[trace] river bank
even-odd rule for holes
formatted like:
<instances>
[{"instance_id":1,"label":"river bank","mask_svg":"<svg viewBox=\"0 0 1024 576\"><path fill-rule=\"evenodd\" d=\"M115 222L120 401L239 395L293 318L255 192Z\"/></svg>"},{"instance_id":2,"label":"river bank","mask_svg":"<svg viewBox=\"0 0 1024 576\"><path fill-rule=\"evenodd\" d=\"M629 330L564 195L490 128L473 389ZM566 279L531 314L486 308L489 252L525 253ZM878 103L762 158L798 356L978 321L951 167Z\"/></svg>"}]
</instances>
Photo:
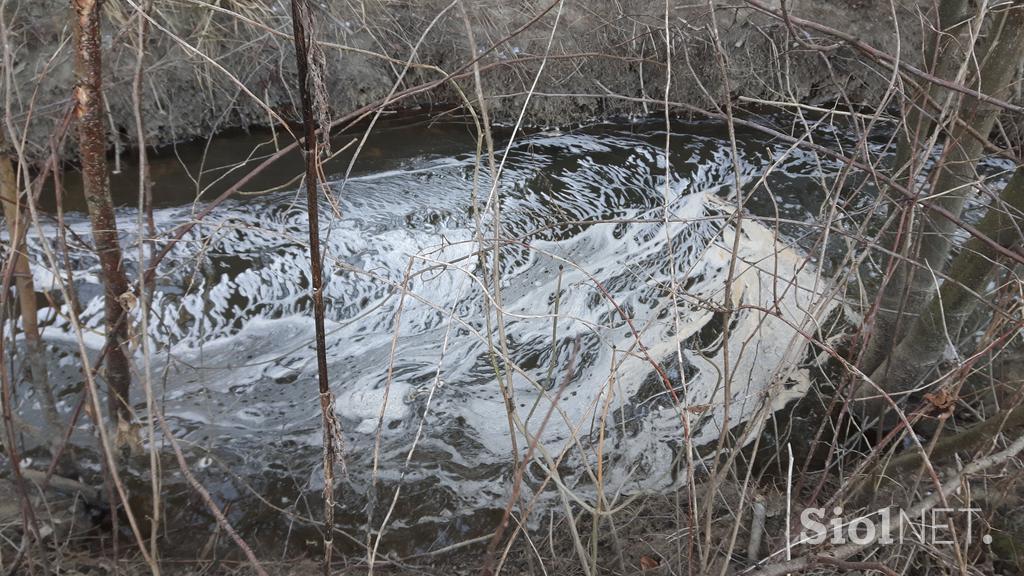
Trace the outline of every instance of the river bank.
<instances>
[{"instance_id":1,"label":"river bank","mask_svg":"<svg viewBox=\"0 0 1024 576\"><path fill-rule=\"evenodd\" d=\"M841 107L883 105L892 72L868 61L852 46L817 51L780 19L748 6L715 8L714 17L704 3L669 6L667 24L673 50L666 54L666 4L650 0L623 4L610 0L519 4L494 2L472 3L464 16L457 5L433 1L318 6L316 38L322 42L326 101L334 118L369 105L386 103L388 109L424 106L436 109L476 101L467 22L478 45L482 89L492 121L515 121L536 77L536 87L524 121L534 125L569 125L598 118L624 117L659 113L669 80L668 98L679 105L712 110L730 94L734 103L787 101ZM295 78L287 4L191 1L170 5L158 3L149 9L140 110L148 144L157 146L206 137L232 127L263 127L296 121ZM73 77L69 10L65 1L21 1L5 3L4 16L9 43L9 128L26 142L25 154L31 159L50 154L49 139L72 108ZM924 2L887 3L874 0L804 0L787 2L788 13L852 34L863 43L918 64ZM104 5L104 88L109 110L111 150L134 145L136 130L132 91L138 51L138 16L130 2ZM69 134L64 149L73 157L75 134ZM717 58L715 29L726 60Z\"/></svg>"}]
</instances>

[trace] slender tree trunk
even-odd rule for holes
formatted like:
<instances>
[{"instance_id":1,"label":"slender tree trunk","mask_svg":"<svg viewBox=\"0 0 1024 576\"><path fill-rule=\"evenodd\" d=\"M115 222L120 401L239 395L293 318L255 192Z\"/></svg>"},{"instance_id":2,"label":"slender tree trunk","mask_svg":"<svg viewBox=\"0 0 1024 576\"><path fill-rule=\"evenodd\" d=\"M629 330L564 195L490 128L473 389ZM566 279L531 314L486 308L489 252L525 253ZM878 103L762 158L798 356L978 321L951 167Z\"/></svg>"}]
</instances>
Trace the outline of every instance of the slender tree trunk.
<instances>
[{"instance_id":1,"label":"slender tree trunk","mask_svg":"<svg viewBox=\"0 0 1024 576\"><path fill-rule=\"evenodd\" d=\"M62 426L48 378L45 350L38 328L36 294L23 239L27 221L20 207L16 176L10 160L7 156L0 155L0 197L11 243L9 248L22 322L22 330L25 338L30 381L38 398L47 428L46 436L52 448L60 442Z\"/></svg>"},{"instance_id":2,"label":"slender tree trunk","mask_svg":"<svg viewBox=\"0 0 1024 576\"><path fill-rule=\"evenodd\" d=\"M119 432L129 432L131 419L128 401L131 378L128 359L123 348L128 339L128 314L121 302L129 303L131 294L125 273L122 267L122 254L110 190L106 156L107 140L102 88L101 41L100 32L101 0L72 0L75 45L76 111L85 199L91 222L93 240L101 267L101 280L104 286L106 343L108 350L106 356L104 373L109 393L108 404L110 417Z\"/></svg>"},{"instance_id":3,"label":"slender tree trunk","mask_svg":"<svg viewBox=\"0 0 1024 576\"><path fill-rule=\"evenodd\" d=\"M924 84L917 93L905 101L904 121L899 132L896 152L892 166L895 182L910 189L924 160L922 143L929 141L936 126L934 117L940 113L930 102L942 103L944 96L949 97L949 92L937 84ZM966 55L963 45L962 37L968 0L942 0L936 11L933 33L926 42L924 52L924 68L939 78L952 79ZM897 312L908 272L907 267L894 260L895 265L883 288L882 309L872 317L872 332L859 361L860 368L868 373L879 365L893 345L899 317ZM908 239L913 206L903 206L900 222L893 224L884 236L884 244L891 247L896 254L907 257L910 243ZM893 206L900 206L894 198Z\"/></svg>"},{"instance_id":4,"label":"slender tree trunk","mask_svg":"<svg viewBox=\"0 0 1024 576\"><path fill-rule=\"evenodd\" d=\"M942 357L948 345L957 343L964 323L977 306L978 300L974 294L983 290L999 265L986 245L976 238L971 238L952 262L949 273L940 290L931 299L911 325L906 335L886 361L872 376L872 380L884 379L890 392L911 389ZM998 201L994 202L977 228L983 233L1005 247L1010 247L1021 241L1020 231L1024 223L1024 167L1019 167L1003 191Z\"/></svg>"},{"instance_id":5,"label":"slender tree trunk","mask_svg":"<svg viewBox=\"0 0 1024 576\"><path fill-rule=\"evenodd\" d=\"M978 88L981 93L1004 98L1009 95L1011 85L1024 55L1024 5L1017 3L1015 7L1007 10L1000 23L991 31L992 43L984 53ZM958 215L962 212L965 201L978 178L976 165L984 150L983 143L969 133L967 128L955 128L946 144L948 150L932 187L933 202ZM957 225L948 219L925 218L922 222L922 229L919 255L921 262L936 270L943 269L949 255ZM972 98L966 98L961 108L960 117L966 124L985 137L991 133L999 112L995 107ZM915 267L919 273L914 274L916 281L911 284L915 293L927 297L934 290L931 275Z\"/></svg>"},{"instance_id":6,"label":"slender tree trunk","mask_svg":"<svg viewBox=\"0 0 1024 576\"><path fill-rule=\"evenodd\" d=\"M319 240L318 211L318 154L312 92L318 89L314 75L310 74L309 55L313 50L312 40L308 35L307 25L311 20L305 0L291 0L293 32L304 128L304 153L306 164L305 180L307 195L307 210L312 292L318 372L318 385L323 427L324 523L324 552L323 571L325 576L329 576L333 547L334 515L334 468L336 457L337 425L334 413L334 399L329 386L326 354L322 270Z\"/></svg>"},{"instance_id":7,"label":"slender tree trunk","mask_svg":"<svg viewBox=\"0 0 1024 576\"><path fill-rule=\"evenodd\" d=\"M936 12L935 31L926 42L924 56L925 69L939 78L950 79L955 75L966 52L962 48L961 38L968 6L967 0L942 0ZM920 143L928 138L935 126L933 108L928 102L941 102L942 95L949 92L937 84L925 84L919 93L908 102L903 128L900 132L896 154L893 165L900 183L906 184L919 165Z\"/></svg>"},{"instance_id":8,"label":"slender tree trunk","mask_svg":"<svg viewBox=\"0 0 1024 576\"><path fill-rule=\"evenodd\" d=\"M956 228L955 222L919 214L920 224L912 233L915 244L906 255L927 268L923 269L902 262L884 289L880 310L875 320L872 339L861 362L861 370L872 373L907 332L915 314L919 312L935 291L932 275L926 270L944 270ZM973 98L965 97L957 114L966 126L956 125L946 140L943 160L933 173L929 201L956 215L960 214L973 182L977 180L976 165L984 149L983 144L969 132L968 127L985 137L991 132L998 115L997 108ZM975 87L982 93L999 97L1005 96L1024 54L1024 11L1019 4L1004 12L989 32Z\"/></svg>"}]
</instances>

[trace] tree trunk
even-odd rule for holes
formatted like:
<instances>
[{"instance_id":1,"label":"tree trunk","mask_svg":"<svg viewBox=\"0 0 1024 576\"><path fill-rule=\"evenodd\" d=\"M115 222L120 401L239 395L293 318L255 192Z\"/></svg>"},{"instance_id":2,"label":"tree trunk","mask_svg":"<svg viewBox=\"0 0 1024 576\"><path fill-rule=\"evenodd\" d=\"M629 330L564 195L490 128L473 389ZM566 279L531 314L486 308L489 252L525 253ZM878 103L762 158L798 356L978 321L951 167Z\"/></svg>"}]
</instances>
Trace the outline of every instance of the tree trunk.
<instances>
[{"instance_id":1,"label":"tree trunk","mask_svg":"<svg viewBox=\"0 0 1024 576\"><path fill-rule=\"evenodd\" d=\"M904 121L899 132L896 152L892 166L894 180L899 185L912 189L914 181L924 160L921 143L929 141L936 124L932 116L941 113L929 103L941 103L944 94L949 95L948 91L936 84L925 83L914 96L904 101ZM966 55L961 37L967 9L967 0L941 0L935 15L934 29L924 46L924 67L933 75L947 80L952 79ZM883 289L882 309L877 312L872 320L872 333L858 363L864 372L870 372L880 364L892 346L899 315L891 307L898 308L908 272L907 267L897 262ZM896 254L907 256L909 244L904 226L895 223L884 235L884 245L891 247ZM914 207L903 205L901 222L909 222ZM891 198L895 206L898 200Z\"/></svg>"},{"instance_id":2,"label":"tree trunk","mask_svg":"<svg viewBox=\"0 0 1024 576\"><path fill-rule=\"evenodd\" d=\"M1002 98L1009 96L1011 84L1024 55L1024 8L1018 4L1015 8L1007 10L1000 23L990 34L998 36L985 52L978 89L982 93ZM984 149L983 143L971 135L966 128L955 128L946 144L948 151L932 187L932 194L940 196L930 201L956 215L960 214L973 182L977 181L976 165ZM943 269L949 255L957 225L948 219L927 217L922 220L921 244L919 254L921 261L935 270ZM995 107L972 98L966 98L961 108L960 117L965 124L984 136L989 136L1000 111ZM916 296L925 295L925 300L933 291L933 282L930 274L916 267L915 280L911 285Z\"/></svg>"},{"instance_id":3,"label":"tree trunk","mask_svg":"<svg viewBox=\"0 0 1024 576\"><path fill-rule=\"evenodd\" d=\"M101 40L100 36L101 0L71 0L74 12L75 66L76 87L75 94L84 194L90 218L94 243L101 267L101 279L104 287L105 305L106 352L104 375L108 385L109 396L108 401L109 415L119 432L127 432L130 428L131 416L128 402L131 378L128 359L123 348L128 339L128 314L121 302L130 303L130 290L122 264L122 253L118 237L118 230L110 192L106 156L107 141L102 89Z\"/></svg>"},{"instance_id":4,"label":"tree trunk","mask_svg":"<svg viewBox=\"0 0 1024 576\"><path fill-rule=\"evenodd\" d=\"M329 386L326 352L322 272L318 219L318 152L313 105L314 92L323 88L317 85L319 76L310 73L310 53L314 48L307 26L311 19L305 0L292 0L291 5L293 25L293 34L304 128L304 153L306 165L305 183L306 190L311 283L318 371L318 388L322 414L323 436L324 512L324 548L323 573L327 576L331 575L331 561L333 550L334 516L334 469L339 438L334 410L334 399Z\"/></svg>"},{"instance_id":5,"label":"tree trunk","mask_svg":"<svg viewBox=\"0 0 1024 576\"><path fill-rule=\"evenodd\" d=\"M893 165L899 183L906 185L921 163L919 144L930 136L935 125L933 114L937 113L928 102L942 103L942 96L949 91L936 84L926 84L912 100L906 103L905 121L900 132L896 154ZM924 53L924 68L939 78L952 79L963 60L965 53L962 49L961 34L966 22L967 0L942 0L936 12L935 32L927 41Z\"/></svg>"},{"instance_id":6,"label":"tree trunk","mask_svg":"<svg viewBox=\"0 0 1024 576\"><path fill-rule=\"evenodd\" d=\"M874 322L873 335L859 366L866 373L872 373L907 332L914 316L929 299L936 289L928 269L943 270L951 249L951 242L958 225L951 221L919 214L920 226L912 232L915 243L911 252L905 254L926 267L922 269L907 263L900 263L883 291L881 307ZM984 149L983 144L969 132L968 127L985 137L990 133L998 116L998 109L974 98L964 97L958 115L966 126L955 126L946 140L942 162L932 174L931 198L929 202L944 208L954 215L960 215L967 196L977 178L975 167ZM999 97L1005 96L1024 53L1024 9L1016 6L1005 11L989 32L980 70L974 87L982 93Z\"/></svg>"},{"instance_id":7,"label":"tree trunk","mask_svg":"<svg viewBox=\"0 0 1024 576\"><path fill-rule=\"evenodd\" d=\"M911 325L906 335L886 361L871 376L876 383L884 381L888 392L896 392L910 389L941 359L949 343L956 344L965 321L977 306L978 300L974 294L983 290L998 267L997 260L990 254L991 250L977 238L971 238L952 262L948 276L941 287ZM1000 199L994 202L977 228L983 233L1008 249L1021 240L1020 230L1024 223L1019 215L1024 213L1024 167L1019 167L1001 194Z\"/></svg>"},{"instance_id":8,"label":"tree trunk","mask_svg":"<svg viewBox=\"0 0 1024 576\"><path fill-rule=\"evenodd\" d=\"M16 176L9 157L0 155L0 201L3 205L3 213L6 220L10 241L9 249L12 260L14 280L18 298L22 323L22 330L25 338L30 381L38 398L47 429L46 436L52 447L60 441L62 429L53 394L49 384L45 352L38 328L36 294L23 239L27 221L20 207Z\"/></svg>"}]
</instances>

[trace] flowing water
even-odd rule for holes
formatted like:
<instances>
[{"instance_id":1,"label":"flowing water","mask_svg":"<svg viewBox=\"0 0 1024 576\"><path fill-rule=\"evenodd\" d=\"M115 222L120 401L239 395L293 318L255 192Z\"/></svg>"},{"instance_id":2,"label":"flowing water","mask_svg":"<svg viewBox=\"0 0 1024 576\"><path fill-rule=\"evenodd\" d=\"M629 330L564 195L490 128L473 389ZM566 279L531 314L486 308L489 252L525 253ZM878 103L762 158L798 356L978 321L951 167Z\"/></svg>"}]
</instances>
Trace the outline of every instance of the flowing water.
<instances>
[{"instance_id":1,"label":"flowing water","mask_svg":"<svg viewBox=\"0 0 1024 576\"><path fill-rule=\"evenodd\" d=\"M598 473L607 499L677 487L686 440L705 448L719 438L726 403L732 424L763 416L805 392L804 337L828 312L829 262L820 269L806 255L818 232L800 223L813 221L824 199L822 176L837 166L753 134L741 134L735 160L722 125L693 123L675 125L668 156L663 123L605 124L575 130L538 132L517 138L501 162L508 131L498 131L500 180L494 187L486 161L477 164L474 133L462 123L405 124L381 128L347 180L343 160L330 163L320 213L324 254L328 368L343 437L344 468L339 475L339 529L364 543L367 521L377 530L386 521L383 551L420 552L488 532L509 497L514 462L533 448L534 463L525 470L526 499L545 483L538 510L568 500L595 501ZM319 538L308 519L320 517L321 427L309 289L305 195L294 181L280 191L236 197L221 205L178 243L159 267L149 326L155 395L192 467L237 528L270 555L310 550ZM171 153L157 160L155 225L163 232L190 220L226 177L196 201L198 162L194 148L184 151L186 174ZM81 301L85 343L94 351L101 347L102 305L97 262L81 241L89 237L88 222L68 195L70 272ZM184 482L166 441L161 439L169 541L188 551L207 539L212 519ZM53 379L67 387L61 408L70 411L82 383L66 306L44 309L47 339L54 346ZM126 184L118 214L130 276L137 275L139 246L131 184ZM266 135L221 140L206 159L206 182L233 173L216 165ZM146 456L130 462L136 495L145 494ZM747 197L739 237L733 217L737 180ZM277 185L297 174L293 159L261 185ZM37 290L53 289L56 275L36 266ZM518 431L511 433L502 388L508 389ZM39 236L31 236L33 261L45 261ZM145 418L145 399L136 385L135 409ZM737 311L728 317L720 310L728 294ZM44 235L52 245L57 229L48 219ZM75 442L91 446L84 423ZM751 185L775 164L767 180ZM821 137L840 137L826 126ZM338 536L341 547L359 547Z\"/></svg>"}]
</instances>

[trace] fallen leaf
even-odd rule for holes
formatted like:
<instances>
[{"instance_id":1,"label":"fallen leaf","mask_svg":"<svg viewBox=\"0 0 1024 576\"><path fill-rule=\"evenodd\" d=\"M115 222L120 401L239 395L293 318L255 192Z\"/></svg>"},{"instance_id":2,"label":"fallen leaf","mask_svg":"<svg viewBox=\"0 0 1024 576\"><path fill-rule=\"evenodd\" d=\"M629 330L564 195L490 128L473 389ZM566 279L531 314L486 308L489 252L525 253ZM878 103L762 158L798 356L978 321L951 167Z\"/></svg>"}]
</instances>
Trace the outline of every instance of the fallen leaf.
<instances>
[{"instance_id":1,"label":"fallen leaf","mask_svg":"<svg viewBox=\"0 0 1024 576\"><path fill-rule=\"evenodd\" d=\"M943 389L933 393L926 393L923 399L933 405L935 409L941 412L949 412L954 408L957 398L947 390Z\"/></svg>"},{"instance_id":2,"label":"fallen leaf","mask_svg":"<svg viewBox=\"0 0 1024 576\"><path fill-rule=\"evenodd\" d=\"M640 566L643 571L656 569L660 564L659 560L646 555L645 555L640 558Z\"/></svg>"}]
</instances>

